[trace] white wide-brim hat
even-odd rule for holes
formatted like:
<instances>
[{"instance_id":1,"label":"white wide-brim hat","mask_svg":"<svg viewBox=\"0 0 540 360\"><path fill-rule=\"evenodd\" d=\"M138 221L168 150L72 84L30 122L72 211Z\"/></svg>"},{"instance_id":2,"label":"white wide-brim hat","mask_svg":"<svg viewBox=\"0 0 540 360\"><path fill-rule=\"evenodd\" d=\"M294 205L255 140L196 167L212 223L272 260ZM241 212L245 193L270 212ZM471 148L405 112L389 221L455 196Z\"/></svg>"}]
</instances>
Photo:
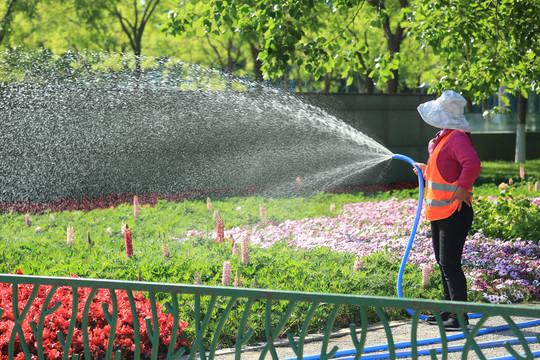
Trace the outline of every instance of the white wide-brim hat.
<instances>
[{"instance_id":1,"label":"white wide-brim hat","mask_svg":"<svg viewBox=\"0 0 540 360\"><path fill-rule=\"evenodd\" d=\"M423 120L427 123L437 128L461 130L466 132L470 132L472 128L466 119L464 113L464 109L467 104L466 99L461 95L451 90L448 90L443 92L441 96L436 99L420 104L417 109Z\"/></svg>"}]
</instances>

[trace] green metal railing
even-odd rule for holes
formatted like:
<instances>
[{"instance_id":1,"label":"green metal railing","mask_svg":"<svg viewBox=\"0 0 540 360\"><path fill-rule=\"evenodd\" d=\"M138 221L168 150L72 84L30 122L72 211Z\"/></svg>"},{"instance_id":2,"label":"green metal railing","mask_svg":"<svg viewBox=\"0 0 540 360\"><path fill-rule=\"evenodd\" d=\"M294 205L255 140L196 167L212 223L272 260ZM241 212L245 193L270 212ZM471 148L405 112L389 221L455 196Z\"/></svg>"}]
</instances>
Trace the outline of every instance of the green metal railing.
<instances>
[{"instance_id":1,"label":"green metal railing","mask_svg":"<svg viewBox=\"0 0 540 360\"><path fill-rule=\"evenodd\" d=\"M367 348L366 340L369 329L368 311L376 314L385 331L388 355L391 360L397 358L395 343L385 310L392 309L409 309L415 312L411 322L410 358L416 359L420 357L417 335L421 312L437 313L445 311L483 314L471 330L464 332L463 359L470 351L478 360L486 358L476 336L490 317L499 316L505 320L524 352L520 355L509 345L505 344L505 351L518 359L531 359L536 355L529 346L530 338L526 338L511 317L515 316L540 319L540 306L499 305L471 303L458 303L400 298L280 291L258 289L124 281L0 274L0 283L13 284L12 309L19 309L12 314L13 326L6 335L9 340L7 352L0 353L0 359L17 357L16 349L17 334L19 339L24 338L23 323L29 323L37 345L38 354L31 354L24 341L18 345L26 359L44 359L43 350L39 349L44 340L44 323L47 316L55 312L61 303L50 304L54 294L61 287L71 287L73 297L62 300L78 303L77 295L79 289L92 289L82 311L82 321L77 321L77 311L81 310L79 305L74 306L66 336L57 333L64 359L87 358L84 354L91 354L88 333L92 326L88 321L90 302L99 289L109 290L112 303L112 313L103 303L103 315L110 327L107 351L103 359L118 359L122 356L119 350L113 351L112 345L115 338L118 313L115 291L125 291L130 299L130 307L134 321L134 344L133 359L156 358L176 359L182 356L192 360L198 355L203 360L215 358L223 329L230 320L231 309L240 304L240 314L234 346L235 359L241 359L243 349L255 332L249 320L254 302L262 302L265 310L259 316L264 317L264 346L260 352L260 360L268 355L277 360L276 342L286 337L298 360L312 354L305 354L306 336L315 311L322 306L328 307L328 314L318 356L321 360L331 359L339 350L335 345L329 351L330 335L335 328L335 322L340 306L355 306L360 313L360 329L354 324L350 325L350 337L356 351L354 358L359 360ZM139 342L141 330L133 298L133 292L143 292L150 300L153 316L146 319L146 329L153 346L151 355L141 356ZM161 335L157 323L157 298L168 299L163 306L174 318L170 344L166 354L159 354L157 350ZM188 320L180 318L179 296L183 307L188 298L190 303L189 310L193 312L190 322L191 330L188 349L174 348L179 321ZM298 335L282 333L294 310L300 304L308 304ZM38 291L44 288L49 289L38 319L26 319L28 311L34 304ZM79 326L83 334L84 346L83 354L69 354L75 326ZM448 343L441 321L438 327L441 337L442 358L446 359ZM25 284L34 285L29 297L20 302L18 294L19 287ZM272 305L279 302L285 305L283 313L276 315ZM4 309L0 308L0 326L9 315ZM436 359L435 350L430 349L430 357ZM461 326L465 329L464 317L460 317ZM534 341L540 341L540 334L536 333Z\"/></svg>"}]
</instances>

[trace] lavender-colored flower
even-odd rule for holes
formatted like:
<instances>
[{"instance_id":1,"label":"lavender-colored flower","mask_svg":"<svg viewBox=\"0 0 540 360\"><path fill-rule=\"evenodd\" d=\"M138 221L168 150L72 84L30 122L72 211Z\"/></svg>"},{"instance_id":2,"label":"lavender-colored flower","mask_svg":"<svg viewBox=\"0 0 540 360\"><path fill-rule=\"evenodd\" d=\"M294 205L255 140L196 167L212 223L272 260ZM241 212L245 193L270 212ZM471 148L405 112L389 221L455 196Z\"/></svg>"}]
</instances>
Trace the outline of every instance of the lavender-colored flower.
<instances>
[{"instance_id":1,"label":"lavender-colored flower","mask_svg":"<svg viewBox=\"0 0 540 360\"><path fill-rule=\"evenodd\" d=\"M26 226L29 227L32 225L32 222L29 214L25 214L25 216L24 217Z\"/></svg>"}]
</instances>

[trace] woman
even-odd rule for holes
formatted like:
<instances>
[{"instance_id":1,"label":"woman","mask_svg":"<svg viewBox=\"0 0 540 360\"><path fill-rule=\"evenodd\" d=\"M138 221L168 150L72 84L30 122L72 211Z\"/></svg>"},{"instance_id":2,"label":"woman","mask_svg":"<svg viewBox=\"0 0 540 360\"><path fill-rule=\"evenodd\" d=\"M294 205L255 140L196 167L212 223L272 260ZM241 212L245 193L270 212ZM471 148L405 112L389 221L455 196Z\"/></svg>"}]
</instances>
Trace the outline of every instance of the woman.
<instances>
[{"instance_id":1,"label":"woman","mask_svg":"<svg viewBox=\"0 0 540 360\"><path fill-rule=\"evenodd\" d=\"M428 150L430 155L427 164L416 163L421 170L426 184L424 203L426 219L431 222L433 248L436 260L441 272L444 296L444 300L459 301L467 301L467 282L461 265L461 261L464 245L473 220L472 199L472 186L481 171L481 162L471 142L470 134L471 128L464 115L464 109L467 103L461 95L449 89L435 100L424 103L417 108L424 122L442 130L429 142ZM461 330L456 313L442 312L441 316L446 329L457 331ZM433 324L437 321L434 316L429 316L426 321ZM464 313L467 326L469 320Z\"/></svg>"}]
</instances>

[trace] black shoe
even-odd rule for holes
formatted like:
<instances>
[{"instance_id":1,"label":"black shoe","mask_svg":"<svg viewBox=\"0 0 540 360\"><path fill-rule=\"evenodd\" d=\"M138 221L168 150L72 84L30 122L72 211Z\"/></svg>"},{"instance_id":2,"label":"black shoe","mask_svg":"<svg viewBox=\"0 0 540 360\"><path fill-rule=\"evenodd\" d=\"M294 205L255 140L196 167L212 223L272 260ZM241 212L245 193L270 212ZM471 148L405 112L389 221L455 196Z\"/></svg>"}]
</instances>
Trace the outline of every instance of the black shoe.
<instances>
[{"instance_id":1,"label":"black shoe","mask_svg":"<svg viewBox=\"0 0 540 360\"><path fill-rule=\"evenodd\" d=\"M449 320L444 321L443 324L444 328L448 331L462 331L462 329L457 318L457 314L451 313L448 319ZM467 330L470 330L470 326L469 324L468 317L465 313L465 322L466 326L465 326Z\"/></svg>"},{"instance_id":2,"label":"black shoe","mask_svg":"<svg viewBox=\"0 0 540 360\"><path fill-rule=\"evenodd\" d=\"M427 317L425 320L428 324L435 325L437 324L437 321L434 315ZM440 315L443 322L447 321L451 313L449 312L441 312Z\"/></svg>"}]
</instances>

